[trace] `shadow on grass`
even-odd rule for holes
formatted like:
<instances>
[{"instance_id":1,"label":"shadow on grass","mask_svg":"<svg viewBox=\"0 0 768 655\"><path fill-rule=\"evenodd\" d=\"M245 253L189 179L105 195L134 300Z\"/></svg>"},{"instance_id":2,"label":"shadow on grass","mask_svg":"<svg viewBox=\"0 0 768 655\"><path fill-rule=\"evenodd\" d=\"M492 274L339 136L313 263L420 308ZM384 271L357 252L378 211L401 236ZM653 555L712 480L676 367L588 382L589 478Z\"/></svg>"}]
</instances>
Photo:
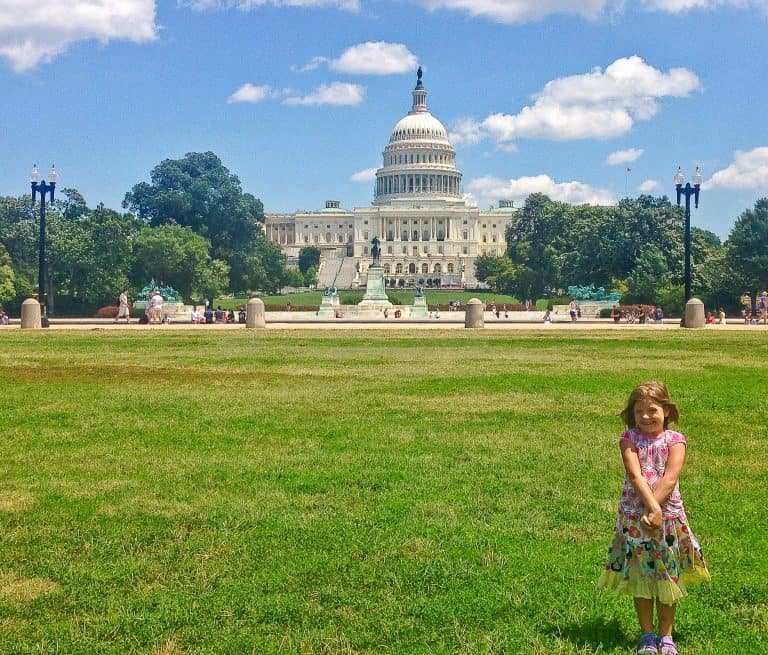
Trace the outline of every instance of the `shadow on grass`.
<instances>
[{"instance_id":1,"label":"shadow on grass","mask_svg":"<svg viewBox=\"0 0 768 655\"><path fill-rule=\"evenodd\" d=\"M618 620L612 619L608 621L599 617L594 617L582 623L551 625L544 629L545 633L569 641L580 650L588 647L590 652L609 652L615 649L625 650L630 645L626 634Z\"/></svg>"}]
</instances>

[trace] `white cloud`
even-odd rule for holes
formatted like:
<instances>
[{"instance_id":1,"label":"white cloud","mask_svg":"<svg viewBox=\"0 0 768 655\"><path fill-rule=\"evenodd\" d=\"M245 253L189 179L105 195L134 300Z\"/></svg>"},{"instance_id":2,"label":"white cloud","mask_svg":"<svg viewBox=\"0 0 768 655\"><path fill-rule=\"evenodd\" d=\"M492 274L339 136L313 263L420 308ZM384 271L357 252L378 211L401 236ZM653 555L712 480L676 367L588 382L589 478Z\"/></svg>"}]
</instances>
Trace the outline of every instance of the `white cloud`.
<instances>
[{"instance_id":1,"label":"white cloud","mask_svg":"<svg viewBox=\"0 0 768 655\"><path fill-rule=\"evenodd\" d=\"M331 68L340 72L358 74L385 75L402 73L414 70L418 67L418 61L416 57L404 44L381 42L362 43L348 48L341 56L330 63Z\"/></svg>"},{"instance_id":2,"label":"white cloud","mask_svg":"<svg viewBox=\"0 0 768 655\"><path fill-rule=\"evenodd\" d=\"M291 95L286 98L284 102L288 105L308 105L312 106L323 105L347 106L361 104L365 95L365 87L360 85L338 82L334 82L329 85L321 85L311 93L302 96L298 95Z\"/></svg>"},{"instance_id":3,"label":"white cloud","mask_svg":"<svg viewBox=\"0 0 768 655\"><path fill-rule=\"evenodd\" d=\"M228 104L235 103L257 103L269 97L274 97L275 93L270 86L266 85L257 86L250 83L245 83L227 99Z\"/></svg>"},{"instance_id":4,"label":"white cloud","mask_svg":"<svg viewBox=\"0 0 768 655\"><path fill-rule=\"evenodd\" d=\"M300 67L294 65L289 68L294 72L306 72L316 70L321 65L329 62L330 61L327 57L318 56L313 58L310 62Z\"/></svg>"},{"instance_id":5,"label":"white cloud","mask_svg":"<svg viewBox=\"0 0 768 655\"><path fill-rule=\"evenodd\" d=\"M450 0L411 0L416 4L423 6L429 10L436 11L445 9L465 12L472 16L483 17L495 21L506 23L520 23L534 21L553 14L560 13L576 14L589 18L596 18L614 0Z\"/></svg>"},{"instance_id":6,"label":"white cloud","mask_svg":"<svg viewBox=\"0 0 768 655\"><path fill-rule=\"evenodd\" d=\"M680 13L696 9L707 10L714 10L723 7L733 7L741 9L756 8L765 11L768 9L768 3L764 0L641 0L641 5L648 10L665 12L666 13Z\"/></svg>"},{"instance_id":7,"label":"white cloud","mask_svg":"<svg viewBox=\"0 0 768 655\"><path fill-rule=\"evenodd\" d=\"M643 193L648 193L656 190L661 188L661 184L657 180L648 179L639 184L638 190Z\"/></svg>"},{"instance_id":8,"label":"white cloud","mask_svg":"<svg viewBox=\"0 0 768 655\"><path fill-rule=\"evenodd\" d=\"M466 184L465 188L479 206L487 206L501 199L509 199L520 205L524 204L526 198L533 193L542 193L555 200L576 204L610 205L615 204L615 199L609 191L602 189L597 189L587 184L578 181L562 182L557 182L547 175L542 174L535 176L528 176L506 180L491 176L487 176L474 179Z\"/></svg>"},{"instance_id":9,"label":"white cloud","mask_svg":"<svg viewBox=\"0 0 768 655\"><path fill-rule=\"evenodd\" d=\"M376 179L376 174L377 168L368 168L355 173L350 177L350 181L355 182L368 182L372 181Z\"/></svg>"},{"instance_id":10,"label":"white cloud","mask_svg":"<svg viewBox=\"0 0 768 655\"><path fill-rule=\"evenodd\" d=\"M629 132L637 120L649 120L658 110L658 99L665 97L685 97L702 87L695 73L683 68L674 68L665 73L649 65L638 55L616 60L604 70L597 68L588 73L551 80L534 98L534 104L525 107L514 115L499 113L491 115L479 122L468 119L463 120L458 131L460 139L457 143L476 143L483 137L492 138L498 142L505 143L521 138L535 138L551 140L606 139L621 136Z\"/></svg>"},{"instance_id":11,"label":"white cloud","mask_svg":"<svg viewBox=\"0 0 768 655\"><path fill-rule=\"evenodd\" d=\"M87 40L97 40L104 43L114 40L125 40L141 43L155 40L157 31L154 0L92 0L85 2L78 0L59 0L49 3L23 2L19 0L0 0L0 56L8 62L14 71L21 72L33 69L41 63L47 63L67 50L72 44Z\"/></svg>"},{"instance_id":12,"label":"white cloud","mask_svg":"<svg viewBox=\"0 0 768 655\"><path fill-rule=\"evenodd\" d=\"M268 5L280 8L285 7L332 8L355 12L360 11L360 0L355 0L179 0L179 4L201 11L235 8L246 11Z\"/></svg>"},{"instance_id":13,"label":"white cloud","mask_svg":"<svg viewBox=\"0 0 768 655\"><path fill-rule=\"evenodd\" d=\"M750 151L735 151L734 160L729 166L714 173L701 187L706 190L720 188L731 189L753 190L768 194L768 147L764 146L755 148Z\"/></svg>"},{"instance_id":14,"label":"white cloud","mask_svg":"<svg viewBox=\"0 0 768 655\"><path fill-rule=\"evenodd\" d=\"M411 0L411 2L432 11L451 10L464 12L474 17L479 17L503 23L516 24L536 21L555 14L571 14L593 19L615 12L622 12L625 4L624 0ZM715 10L721 7L734 7L744 9L755 8L768 13L768 2L764 0L640 0L641 7L646 10L674 14L695 10Z\"/></svg>"},{"instance_id":15,"label":"white cloud","mask_svg":"<svg viewBox=\"0 0 768 655\"><path fill-rule=\"evenodd\" d=\"M644 150L639 148L632 148L626 150L616 151L608 155L605 161L606 165L613 166L629 163L637 160L644 152Z\"/></svg>"}]
</instances>

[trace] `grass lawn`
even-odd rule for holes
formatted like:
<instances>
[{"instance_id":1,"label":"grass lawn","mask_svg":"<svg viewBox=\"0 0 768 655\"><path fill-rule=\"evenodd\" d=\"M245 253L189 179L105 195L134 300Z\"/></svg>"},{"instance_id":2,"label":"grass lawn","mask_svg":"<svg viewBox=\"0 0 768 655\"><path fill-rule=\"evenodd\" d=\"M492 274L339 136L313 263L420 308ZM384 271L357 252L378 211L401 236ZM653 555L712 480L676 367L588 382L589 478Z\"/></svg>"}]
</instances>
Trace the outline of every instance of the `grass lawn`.
<instances>
[{"instance_id":1,"label":"grass lawn","mask_svg":"<svg viewBox=\"0 0 768 655\"><path fill-rule=\"evenodd\" d=\"M690 450L681 485L693 528L702 542L714 580L682 601L676 627L682 655L764 655L768 650L768 465L764 419L767 385L759 366L768 356L764 332L577 333L412 332L130 331L0 333L0 654L234 655L272 653L517 654L631 653L638 632L630 602L594 589L611 536L623 473L618 449L619 411L637 381L664 378L681 408Z\"/></svg>"},{"instance_id":2,"label":"grass lawn","mask_svg":"<svg viewBox=\"0 0 768 655\"><path fill-rule=\"evenodd\" d=\"M450 301L457 300L465 304L472 298L478 298L489 304L495 302L500 305L505 303L510 304L520 303L517 299L512 296L490 292L483 292L445 289L438 291L425 288L424 294L429 304L446 304ZM323 291L303 292L272 296L263 296L262 300L269 305L284 305L290 301L294 306L309 305L320 305L322 301ZM414 289L387 289L388 294L395 300L402 300L404 304L412 304L415 293ZM339 295L342 304L358 304L365 292L365 287L355 291L340 291ZM225 309L237 308L245 304L249 298L222 298L214 300L214 306L220 306ZM546 299L543 305L546 309Z\"/></svg>"}]
</instances>

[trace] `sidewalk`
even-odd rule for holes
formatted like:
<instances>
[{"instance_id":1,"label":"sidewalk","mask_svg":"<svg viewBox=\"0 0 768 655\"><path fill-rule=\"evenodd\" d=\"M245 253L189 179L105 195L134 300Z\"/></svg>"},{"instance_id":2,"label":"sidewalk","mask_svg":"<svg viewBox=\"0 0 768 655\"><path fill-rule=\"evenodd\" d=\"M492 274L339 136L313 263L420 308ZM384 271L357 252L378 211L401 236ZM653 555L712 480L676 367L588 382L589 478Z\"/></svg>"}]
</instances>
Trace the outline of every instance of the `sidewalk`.
<instances>
[{"instance_id":1,"label":"sidewalk","mask_svg":"<svg viewBox=\"0 0 768 655\"><path fill-rule=\"evenodd\" d=\"M267 312L266 317L266 329L397 329L427 330L442 329L464 329L465 313L460 311L441 313L440 318L387 318L375 316L369 317L319 318L312 312ZM590 330L620 330L647 331L680 329L679 319L665 319L663 324L614 323L612 319L582 318L573 324L568 317L556 316L551 324L545 324L536 316L537 312L514 312L506 319L486 314L483 328L493 330L577 331ZM194 324L190 322L176 322L169 325L141 325L136 321L116 324L113 319L91 318L54 318L50 318L50 327L45 330L126 330L143 332L161 330L203 330L228 331L245 329L245 324ZM703 329L709 331L758 330L768 330L766 325L750 326L734 318L730 324L707 326ZM10 325L0 327L0 331L20 329L19 319L12 319Z\"/></svg>"}]
</instances>

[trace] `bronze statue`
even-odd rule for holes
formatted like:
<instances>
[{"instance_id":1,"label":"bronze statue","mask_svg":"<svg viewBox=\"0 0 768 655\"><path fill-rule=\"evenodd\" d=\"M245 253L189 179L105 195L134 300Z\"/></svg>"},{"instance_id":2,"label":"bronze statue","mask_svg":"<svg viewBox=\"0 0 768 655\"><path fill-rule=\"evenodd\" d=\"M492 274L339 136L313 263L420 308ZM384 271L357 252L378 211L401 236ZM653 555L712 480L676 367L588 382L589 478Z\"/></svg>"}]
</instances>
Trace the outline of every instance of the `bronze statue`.
<instances>
[{"instance_id":1,"label":"bronze statue","mask_svg":"<svg viewBox=\"0 0 768 655\"><path fill-rule=\"evenodd\" d=\"M371 253L373 261L373 265L375 266L380 264L380 254L381 256L380 240L377 235L373 237L372 244Z\"/></svg>"}]
</instances>

